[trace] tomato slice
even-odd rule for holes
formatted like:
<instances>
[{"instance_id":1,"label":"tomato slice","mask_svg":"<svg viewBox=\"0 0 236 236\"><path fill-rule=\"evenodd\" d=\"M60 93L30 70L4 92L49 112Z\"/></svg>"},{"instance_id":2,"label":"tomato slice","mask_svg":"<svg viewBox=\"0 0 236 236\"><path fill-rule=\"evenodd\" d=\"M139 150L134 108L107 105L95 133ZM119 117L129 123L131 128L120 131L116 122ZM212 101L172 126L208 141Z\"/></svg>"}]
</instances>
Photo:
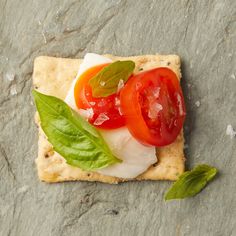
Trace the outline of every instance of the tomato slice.
<instances>
[{"instance_id":1,"label":"tomato slice","mask_svg":"<svg viewBox=\"0 0 236 236\"><path fill-rule=\"evenodd\" d=\"M184 100L182 90L176 74L171 70L167 68L157 68L152 70L146 71L133 76L128 81L121 91L121 110L126 120L126 125L133 136L143 144L157 146L159 147L167 145L174 141L182 129L186 114Z\"/></svg>"},{"instance_id":2,"label":"tomato slice","mask_svg":"<svg viewBox=\"0 0 236 236\"><path fill-rule=\"evenodd\" d=\"M120 94L114 94L107 97L97 98L92 97L92 87L88 84L89 80L93 77L102 69L109 64L105 64L97 66L93 67L84 72L77 81L75 85L74 94L76 104L79 109L92 109L92 114L89 118L88 121L95 126L99 128L108 129L113 129L121 127L125 125L125 120L124 116L120 112Z\"/></svg>"}]
</instances>

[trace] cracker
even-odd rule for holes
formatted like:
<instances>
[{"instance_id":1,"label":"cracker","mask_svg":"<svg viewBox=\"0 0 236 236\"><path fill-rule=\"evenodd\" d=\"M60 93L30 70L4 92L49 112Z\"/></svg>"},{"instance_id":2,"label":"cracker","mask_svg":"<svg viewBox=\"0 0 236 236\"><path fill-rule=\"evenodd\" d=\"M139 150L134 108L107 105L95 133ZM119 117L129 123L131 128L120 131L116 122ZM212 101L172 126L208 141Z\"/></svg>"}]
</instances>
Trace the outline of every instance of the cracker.
<instances>
[{"instance_id":1,"label":"cracker","mask_svg":"<svg viewBox=\"0 0 236 236\"><path fill-rule=\"evenodd\" d=\"M51 145L47 140L40 126L38 116L36 112L36 122L39 128L38 155L36 162L39 179L46 182L56 182L82 180L83 181L98 181L111 184L132 180L176 180L180 174L184 173L184 163L185 161L183 149L184 145L183 131L182 130L175 142L165 147L157 148L158 162L152 166L145 172L136 178L134 179L125 179L103 175L95 172L84 171L79 168L68 165L63 157L54 151ZM79 67L82 60L80 59L70 59L41 56L36 58L34 63L33 82L34 87L43 93L65 99L68 91L73 80L76 76ZM117 57L110 55L105 55L114 60L132 60L135 62L136 66L134 73L136 73L142 70L146 70L158 67L169 67L176 73L179 79L181 78L180 67L180 58L176 55L155 55L148 55L128 57Z\"/></svg>"}]
</instances>

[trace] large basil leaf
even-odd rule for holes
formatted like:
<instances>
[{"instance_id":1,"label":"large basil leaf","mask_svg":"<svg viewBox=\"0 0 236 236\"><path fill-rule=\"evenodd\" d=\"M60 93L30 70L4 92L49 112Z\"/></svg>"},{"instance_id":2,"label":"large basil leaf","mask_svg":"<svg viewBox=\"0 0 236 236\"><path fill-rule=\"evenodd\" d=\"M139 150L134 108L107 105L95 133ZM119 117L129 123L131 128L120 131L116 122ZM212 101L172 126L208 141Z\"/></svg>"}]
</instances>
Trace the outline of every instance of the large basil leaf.
<instances>
[{"instance_id":1,"label":"large basil leaf","mask_svg":"<svg viewBox=\"0 0 236 236\"><path fill-rule=\"evenodd\" d=\"M213 167L206 165L203 164L196 167L193 170L183 173L179 178L172 186L165 196L165 200L177 199L181 199L193 196L200 192L212 178L216 175L217 171L217 169Z\"/></svg>"},{"instance_id":2,"label":"large basil leaf","mask_svg":"<svg viewBox=\"0 0 236 236\"><path fill-rule=\"evenodd\" d=\"M103 168L121 161L112 154L104 140L97 130L73 110L63 101L55 97L45 95L34 90L33 95L40 118L41 126L47 137L49 142L53 145L54 150L63 156L66 160L68 164L78 167L84 170L91 171Z\"/></svg>"},{"instance_id":3,"label":"large basil leaf","mask_svg":"<svg viewBox=\"0 0 236 236\"><path fill-rule=\"evenodd\" d=\"M91 85L92 89L92 93L93 97L106 97L117 92L119 83L121 82L124 84L128 79L133 72L133 71L135 67L135 63L132 61L117 61L105 67L95 76L89 81L90 86Z\"/></svg>"}]
</instances>

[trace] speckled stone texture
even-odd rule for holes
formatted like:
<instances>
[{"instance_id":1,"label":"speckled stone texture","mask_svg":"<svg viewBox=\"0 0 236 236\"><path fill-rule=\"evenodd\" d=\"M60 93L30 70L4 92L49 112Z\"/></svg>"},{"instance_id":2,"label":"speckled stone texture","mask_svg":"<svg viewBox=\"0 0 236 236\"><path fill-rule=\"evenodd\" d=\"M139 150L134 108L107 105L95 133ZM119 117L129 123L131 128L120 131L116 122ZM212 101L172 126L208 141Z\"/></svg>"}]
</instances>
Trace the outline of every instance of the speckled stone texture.
<instances>
[{"instance_id":1,"label":"speckled stone texture","mask_svg":"<svg viewBox=\"0 0 236 236\"><path fill-rule=\"evenodd\" d=\"M140 0L112 1L104 0L80 1L0 0L0 172L0 235L35 236L40 235L100 235L104 236L117 235L142 235L179 236L190 235L225 236L236 235L236 139L226 135L226 127L230 124L236 129L236 67L236 0L203 1L179 0L146 1ZM118 185L109 185L98 183L75 182L56 184L46 184L38 181L34 162L37 152L37 131L33 119L35 109L31 97L33 60L36 56L43 55L77 58L82 57L86 52L109 53L122 56L159 53L176 53L182 57L183 86L187 104L188 116L185 126L187 167L190 168L200 163L208 163L220 169L218 177L200 194L193 198L180 201L164 202L163 195L170 186L171 182L131 182Z\"/></svg>"}]
</instances>

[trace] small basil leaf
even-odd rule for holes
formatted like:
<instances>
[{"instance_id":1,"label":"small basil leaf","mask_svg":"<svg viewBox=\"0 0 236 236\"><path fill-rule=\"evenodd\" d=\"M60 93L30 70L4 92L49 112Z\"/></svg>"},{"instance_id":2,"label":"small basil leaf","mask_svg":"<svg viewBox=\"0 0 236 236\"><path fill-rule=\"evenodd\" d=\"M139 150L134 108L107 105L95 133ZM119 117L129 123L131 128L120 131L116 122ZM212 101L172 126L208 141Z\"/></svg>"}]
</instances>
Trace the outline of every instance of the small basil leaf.
<instances>
[{"instance_id":1,"label":"small basil leaf","mask_svg":"<svg viewBox=\"0 0 236 236\"><path fill-rule=\"evenodd\" d=\"M117 92L119 82L122 80L123 83L125 83L133 72L133 71L135 67L135 63L132 61L117 61L105 67L96 75L89 81L89 83L92 88L92 93L93 97L106 97Z\"/></svg>"},{"instance_id":2,"label":"small basil leaf","mask_svg":"<svg viewBox=\"0 0 236 236\"><path fill-rule=\"evenodd\" d=\"M216 175L217 171L217 169L213 167L206 165L203 164L196 167L192 170L191 171L187 171L180 176L178 180L174 183L165 196L165 200L177 199L181 199L193 196L200 192L212 178Z\"/></svg>"},{"instance_id":3,"label":"small basil leaf","mask_svg":"<svg viewBox=\"0 0 236 236\"><path fill-rule=\"evenodd\" d=\"M68 164L78 167L84 170L91 171L103 168L115 163L122 162L114 156L98 131L78 114L74 111L63 101L55 97L45 95L34 90L33 95L40 118L41 126L49 141L53 146L54 150L64 157Z\"/></svg>"}]
</instances>

